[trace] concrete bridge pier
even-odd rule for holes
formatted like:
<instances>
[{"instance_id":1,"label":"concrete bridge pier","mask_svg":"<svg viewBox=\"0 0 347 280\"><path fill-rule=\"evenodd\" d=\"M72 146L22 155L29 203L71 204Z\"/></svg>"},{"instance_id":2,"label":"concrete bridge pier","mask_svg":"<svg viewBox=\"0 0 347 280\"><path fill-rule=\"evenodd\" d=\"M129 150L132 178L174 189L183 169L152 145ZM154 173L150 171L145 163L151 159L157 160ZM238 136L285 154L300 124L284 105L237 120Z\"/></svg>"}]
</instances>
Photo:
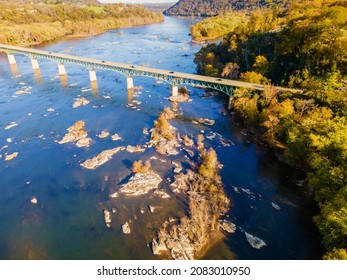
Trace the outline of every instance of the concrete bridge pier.
<instances>
[{"instance_id":1,"label":"concrete bridge pier","mask_svg":"<svg viewBox=\"0 0 347 280\"><path fill-rule=\"evenodd\" d=\"M16 64L16 60L13 54L8 54L8 58L10 65Z\"/></svg>"},{"instance_id":2,"label":"concrete bridge pier","mask_svg":"<svg viewBox=\"0 0 347 280\"><path fill-rule=\"evenodd\" d=\"M96 82L97 81L96 72L94 69L90 69L92 70L89 70L89 75L91 83L92 82Z\"/></svg>"},{"instance_id":3,"label":"concrete bridge pier","mask_svg":"<svg viewBox=\"0 0 347 280\"><path fill-rule=\"evenodd\" d=\"M228 110L232 110L232 103L233 99L231 95L229 98L228 106Z\"/></svg>"},{"instance_id":4,"label":"concrete bridge pier","mask_svg":"<svg viewBox=\"0 0 347 280\"><path fill-rule=\"evenodd\" d=\"M133 78L131 76L127 76L126 78L127 88L129 90L134 89L134 87Z\"/></svg>"},{"instance_id":5,"label":"concrete bridge pier","mask_svg":"<svg viewBox=\"0 0 347 280\"><path fill-rule=\"evenodd\" d=\"M174 97L178 96L178 86L176 85L172 85L171 88L171 96Z\"/></svg>"},{"instance_id":6,"label":"concrete bridge pier","mask_svg":"<svg viewBox=\"0 0 347 280\"><path fill-rule=\"evenodd\" d=\"M63 63L59 63L61 64L58 64L59 76L66 76L66 71L65 67Z\"/></svg>"},{"instance_id":7,"label":"concrete bridge pier","mask_svg":"<svg viewBox=\"0 0 347 280\"><path fill-rule=\"evenodd\" d=\"M33 70L35 70L39 69L39 67L38 60L36 58L32 58L31 61L32 66Z\"/></svg>"}]
</instances>

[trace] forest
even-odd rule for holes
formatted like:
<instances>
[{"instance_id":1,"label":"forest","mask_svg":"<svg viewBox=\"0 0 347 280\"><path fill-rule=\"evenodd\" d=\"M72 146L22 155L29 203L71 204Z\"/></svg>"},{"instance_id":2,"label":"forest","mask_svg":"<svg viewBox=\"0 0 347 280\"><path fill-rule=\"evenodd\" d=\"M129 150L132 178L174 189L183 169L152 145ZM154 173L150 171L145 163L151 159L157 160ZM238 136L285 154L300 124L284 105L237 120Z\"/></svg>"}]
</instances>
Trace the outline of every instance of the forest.
<instances>
[{"instance_id":1,"label":"forest","mask_svg":"<svg viewBox=\"0 0 347 280\"><path fill-rule=\"evenodd\" d=\"M307 172L306 187L311 190L320 212L313 218L321 234L322 242L326 250L325 259L347 259L347 84L347 5L345 1L324 0L304 1L294 1L285 9L262 9L250 13L249 20L240 22L236 28L222 39L220 44L210 44L203 48L196 54L195 61L199 73L206 75L269 85L264 92L241 89L235 89L232 103L234 111L238 113L247 127L264 142L273 148L289 164ZM273 88L273 84L302 89L303 93L276 92Z\"/></svg>"},{"instance_id":2,"label":"forest","mask_svg":"<svg viewBox=\"0 0 347 280\"><path fill-rule=\"evenodd\" d=\"M166 15L173 16L203 16L201 17L215 16L222 13L222 14L228 11L249 10L255 10L261 8L279 6L285 5L289 0L181 0L163 13Z\"/></svg>"},{"instance_id":3,"label":"forest","mask_svg":"<svg viewBox=\"0 0 347 280\"><path fill-rule=\"evenodd\" d=\"M15 45L26 46L35 45L65 36L88 36L98 34L110 29L139 25L163 21L163 14L150 12L141 5L135 5L115 4L103 5L89 1L73 1L67 2L46 0L48 1L37 3L22 1L15 3L12 1L0 1L1 8L0 13L0 43Z\"/></svg>"}]
</instances>

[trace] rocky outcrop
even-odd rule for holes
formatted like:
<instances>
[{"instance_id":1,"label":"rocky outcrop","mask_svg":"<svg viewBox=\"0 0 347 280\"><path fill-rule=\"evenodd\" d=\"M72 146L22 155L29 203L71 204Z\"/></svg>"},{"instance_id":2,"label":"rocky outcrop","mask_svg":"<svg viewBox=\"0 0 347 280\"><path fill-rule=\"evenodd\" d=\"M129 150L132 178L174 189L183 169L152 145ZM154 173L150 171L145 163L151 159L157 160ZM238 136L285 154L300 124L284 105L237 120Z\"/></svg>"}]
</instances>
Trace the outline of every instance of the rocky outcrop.
<instances>
[{"instance_id":1,"label":"rocky outcrop","mask_svg":"<svg viewBox=\"0 0 347 280\"><path fill-rule=\"evenodd\" d=\"M6 130L10 129L18 125L16 122L11 122L10 124L5 127L5 131Z\"/></svg>"},{"instance_id":2,"label":"rocky outcrop","mask_svg":"<svg viewBox=\"0 0 347 280\"><path fill-rule=\"evenodd\" d=\"M86 162L81 163L80 165L85 168L90 169L95 169L97 168L111 159L113 156L114 155L120 151L126 150L125 149L125 147L116 147L116 148L108 150L102 151L101 153L94 157L85 161Z\"/></svg>"},{"instance_id":3,"label":"rocky outcrop","mask_svg":"<svg viewBox=\"0 0 347 280\"><path fill-rule=\"evenodd\" d=\"M273 202L271 204L273 208L277 210L278 211L282 210L281 209L281 207L277 204Z\"/></svg>"},{"instance_id":4,"label":"rocky outcrop","mask_svg":"<svg viewBox=\"0 0 347 280\"><path fill-rule=\"evenodd\" d=\"M180 219L180 221L172 225L170 221L165 222L157 237L151 242L153 252L161 253L166 247L173 259L186 260L197 258L201 253L202 249L208 247L216 237L222 224L225 231L232 232L236 229L235 225L229 222L220 219L221 215L225 214L229 208L230 202L225 193L218 174L219 164L216 158L211 160L214 151L203 152L203 161L198 170L194 171L189 169L186 174L180 173L175 176L175 180L170 186L174 192L183 194L189 207L187 211L190 214ZM214 174L213 178L210 174ZM203 168L203 173L200 169Z\"/></svg>"},{"instance_id":5,"label":"rocky outcrop","mask_svg":"<svg viewBox=\"0 0 347 280\"><path fill-rule=\"evenodd\" d=\"M82 106L88 105L90 102L86 99L83 97L75 99L75 102L73 104L73 108L76 108Z\"/></svg>"},{"instance_id":6,"label":"rocky outcrop","mask_svg":"<svg viewBox=\"0 0 347 280\"><path fill-rule=\"evenodd\" d=\"M214 125L215 121L213 120L211 120L207 118L198 118L197 121L198 123L207 125L211 126Z\"/></svg>"},{"instance_id":7,"label":"rocky outcrop","mask_svg":"<svg viewBox=\"0 0 347 280\"><path fill-rule=\"evenodd\" d=\"M122 229L122 230L124 234L129 234L131 233L131 229L129 223L127 222L121 225Z\"/></svg>"},{"instance_id":8,"label":"rocky outcrop","mask_svg":"<svg viewBox=\"0 0 347 280\"><path fill-rule=\"evenodd\" d=\"M236 225L233 223L226 220L221 220L219 221L220 227L220 228L228 233L234 233L236 230Z\"/></svg>"},{"instance_id":9,"label":"rocky outcrop","mask_svg":"<svg viewBox=\"0 0 347 280\"><path fill-rule=\"evenodd\" d=\"M190 98L191 97L187 94L180 94L176 96L170 96L169 101L174 102L182 103L185 102L191 101Z\"/></svg>"},{"instance_id":10,"label":"rocky outcrop","mask_svg":"<svg viewBox=\"0 0 347 280\"><path fill-rule=\"evenodd\" d=\"M261 239L250 234L246 232L245 231L245 235L247 240L252 247L256 249L260 249L264 246L266 246L266 243L262 240Z\"/></svg>"},{"instance_id":11,"label":"rocky outcrop","mask_svg":"<svg viewBox=\"0 0 347 280\"><path fill-rule=\"evenodd\" d=\"M76 142L76 146L79 147L89 147L91 140L88 136L87 132L85 129L85 125L84 121L80 120L67 129L69 131L65 135L62 140L57 143L62 144L63 144L71 142Z\"/></svg>"},{"instance_id":12,"label":"rocky outcrop","mask_svg":"<svg viewBox=\"0 0 347 280\"><path fill-rule=\"evenodd\" d=\"M182 167L181 163L173 161L172 162L172 163L174 167L174 173L180 173L182 171Z\"/></svg>"},{"instance_id":13,"label":"rocky outcrop","mask_svg":"<svg viewBox=\"0 0 347 280\"><path fill-rule=\"evenodd\" d=\"M158 189L159 184L162 180L162 178L157 174L152 171L148 171L150 172L142 173L136 173L131 177L127 183L122 185L120 189L116 192L110 195L111 198L115 198L119 196L121 194L128 196L138 196L143 195L148 193L152 190Z\"/></svg>"},{"instance_id":14,"label":"rocky outcrop","mask_svg":"<svg viewBox=\"0 0 347 280\"><path fill-rule=\"evenodd\" d=\"M167 199L170 198L170 195L163 191L164 190L158 189L154 191L153 194L163 199Z\"/></svg>"},{"instance_id":15,"label":"rocky outcrop","mask_svg":"<svg viewBox=\"0 0 347 280\"><path fill-rule=\"evenodd\" d=\"M127 151L131 153L138 153L143 152L146 150L139 145L135 146L128 145L126 148Z\"/></svg>"},{"instance_id":16,"label":"rocky outcrop","mask_svg":"<svg viewBox=\"0 0 347 280\"><path fill-rule=\"evenodd\" d=\"M115 134L111 136L112 141L116 141L121 140L123 139L117 134Z\"/></svg>"},{"instance_id":17,"label":"rocky outcrop","mask_svg":"<svg viewBox=\"0 0 347 280\"><path fill-rule=\"evenodd\" d=\"M5 161L9 161L17 157L18 156L18 152L14 152L14 153L6 155L5 156Z\"/></svg>"},{"instance_id":18,"label":"rocky outcrop","mask_svg":"<svg viewBox=\"0 0 347 280\"><path fill-rule=\"evenodd\" d=\"M194 145L194 141L191 139L186 135L184 137L183 135L182 142L183 140L183 145L187 147L192 147Z\"/></svg>"},{"instance_id":19,"label":"rocky outcrop","mask_svg":"<svg viewBox=\"0 0 347 280\"><path fill-rule=\"evenodd\" d=\"M110 134L110 133L106 131L102 131L101 133L97 135L98 138L103 139L109 136Z\"/></svg>"},{"instance_id":20,"label":"rocky outcrop","mask_svg":"<svg viewBox=\"0 0 347 280\"><path fill-rule=\"evenodd\" d=\"M111 215L109 211L105 209L103 212L104 214L104 218L106 226L109 228L111 227Z\"/></svg>"},{"instance_id":21,"label":"rocky outcrop","mask_svg":"<svg viewBox=\"0 0 347 280\"><path fill-rule=\"evenodd\" d=\"M179 154L178 150L176 149L180 147L180 146L177 140L173 140L169 141L165 139L161 139L160 141L150 142L155 145L156 149L157 152L162 155L167 155L167 156L171 155L175 155Z\"/></svg>"}]
</instances>

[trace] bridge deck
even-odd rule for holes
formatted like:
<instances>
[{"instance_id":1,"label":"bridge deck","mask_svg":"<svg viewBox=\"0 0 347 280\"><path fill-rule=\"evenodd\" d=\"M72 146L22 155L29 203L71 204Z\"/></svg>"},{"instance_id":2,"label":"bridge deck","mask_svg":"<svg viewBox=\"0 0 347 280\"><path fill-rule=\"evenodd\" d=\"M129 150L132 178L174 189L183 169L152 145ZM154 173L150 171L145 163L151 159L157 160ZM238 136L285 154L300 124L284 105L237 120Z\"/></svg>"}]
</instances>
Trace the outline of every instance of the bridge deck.
<instances>
[{"instance_id":1,"label":"bridge deck","mask_svg":"<svg viewBox=\"0 0 347 280\"><path fill-rule=\"evenodd\" d=\"M180 72L165 70L122 63L100 60L89 58L57 53L36 49L5 45L6 44L0 44L0 50L9 53L17 53L26 55L34 58L43 57L64 63L73 63L87 65L93 69L102 68L112 70L121 68L127 71L131 72L135 75L140 72L153 74L157 76L163 76L170 77L173 79L190 80L231 87L239 87L259 90L263 90L267 87L264 85L233 80L211 77L199 75ZM275 86L275 90L279 91L300 92L300 90L280 87Z\"/></svg>"}]
</instances>

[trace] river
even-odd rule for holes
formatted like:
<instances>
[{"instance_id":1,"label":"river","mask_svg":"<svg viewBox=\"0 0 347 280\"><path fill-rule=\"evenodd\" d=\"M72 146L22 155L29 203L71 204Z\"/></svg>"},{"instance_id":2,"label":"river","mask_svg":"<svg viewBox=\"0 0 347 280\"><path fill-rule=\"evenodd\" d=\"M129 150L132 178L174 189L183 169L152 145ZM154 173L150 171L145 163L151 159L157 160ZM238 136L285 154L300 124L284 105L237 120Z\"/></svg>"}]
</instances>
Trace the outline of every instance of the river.
<instances>
[{"instance_id":1,"label":"river","mask_svg":"<svg viewBox=\"0 0 347 280\"><path fill-rule=\"evenodd\" d=\"M79 164L104 150L119 146L142 144L149 140L149 135L143 134L143 129L153 127L153 123L165 106L173 106L167 99L171 94L169 85L144 77L134 77L134 85L143 87L139 96L128 96L125 78L116 72L97 70L98 84L91 87L87 70L80 66L66 64L67 80L61 80L57 73L57 64L48 60L39 60L41 71L34 76L29 59L21 55L16 56L19 73L10 68L5 55L0 54L0 181L0 259L156 259L147 245L162 222L169 217L174 217L185 211L179 203L173 200L165 201L148 196L142 198L118 200L116 204L108 198L131 173L130 169L134 160L145 159L156 156L159 160L152 160L153 169L164 178L163 188L168 189L167 179L174 179L170 160L184 160L180 157L166 159L157 155L153 148L141 153L121 152L96 170L84 170ZM207 252L205 259L318 259L321 255L319 235L312 222L312 217L315 213L312 200L300 183L302 175L278 160L270 150L257 144L251 137L242 133L242 127L235 124L231 115L226 114L226 100L222 95L202 99L203 89L189 87L192 102L179 104L180 117L171 122L181 134L213 136L216 132L217 137L205 140L205 146L214 148L223 167L221 175L226 191L232 202L232 206L226 218L237 225L237 230ZM122 62L184 72L195 73L194 56L201 46L190 41L189 30L192 20L167 17L163 23L131 28L113 30L94 37L70 40L66 39L41 46L45 50L112 61ZM90 148L79 148L72 144L58 145L69 126L78 120L84 120L89 135L93 140ZM252 248L245 237L245 231L260 238L268 245L258 250ZM112 215L112 229L106 228L102 209L116 210ZM122 137L118 142L96 137L104 130ZM214 126L192 124L192 120L200 117L214 119ZM91 102L87 105L72 109L74 99L82 96ZM132 234L124 235L121 230L121 224L131 219ZM156 213L140 213L141 208L146 209L151 204L162 208ZM140 102L133 108L126 105L134 98ZM5 156L15 152L19 153L14 159L6 161ZM4 129L12 123L17 125L8 129ZM280 206L280 210L274 209L273 204ZM31 203L33 198L37 198L37 204Z\"/></svg>"}]
</instances>

